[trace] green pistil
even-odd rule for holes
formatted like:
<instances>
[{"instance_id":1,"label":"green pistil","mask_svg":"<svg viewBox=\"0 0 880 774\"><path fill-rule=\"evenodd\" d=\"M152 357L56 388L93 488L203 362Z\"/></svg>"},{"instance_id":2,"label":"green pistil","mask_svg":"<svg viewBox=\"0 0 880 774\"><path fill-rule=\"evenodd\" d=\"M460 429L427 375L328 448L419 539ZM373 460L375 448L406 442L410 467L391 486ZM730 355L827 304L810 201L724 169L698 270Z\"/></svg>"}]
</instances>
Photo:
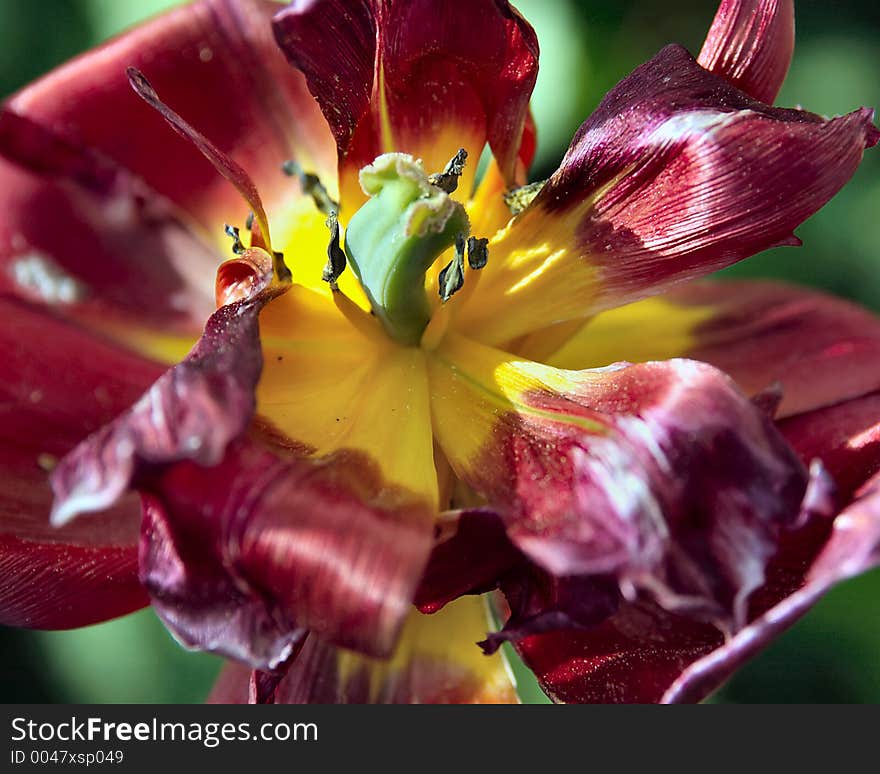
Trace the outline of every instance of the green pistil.
<instances>
[{"instance_id":1,"label":"green pistil","mask_svg":"<svg viewBox=\"0 0 880 774\"><path fill-rule=\"evenodd\" d=\"M392 338L406 345L417 345L430 318L431 311L425 291L425 274L439 256L469 231L469 222L463 206L452 199L445 189L454 188L445 176L442 187L426 175L420 163L407 154L389 153L381 156L360 172L361 187L371 197L351 218L345 233L345 251L352 268L370 300L373 310ZM448 169L445 173L455 177L460 173L460 163L457 170Z\"/></svg>"}]
</instances>

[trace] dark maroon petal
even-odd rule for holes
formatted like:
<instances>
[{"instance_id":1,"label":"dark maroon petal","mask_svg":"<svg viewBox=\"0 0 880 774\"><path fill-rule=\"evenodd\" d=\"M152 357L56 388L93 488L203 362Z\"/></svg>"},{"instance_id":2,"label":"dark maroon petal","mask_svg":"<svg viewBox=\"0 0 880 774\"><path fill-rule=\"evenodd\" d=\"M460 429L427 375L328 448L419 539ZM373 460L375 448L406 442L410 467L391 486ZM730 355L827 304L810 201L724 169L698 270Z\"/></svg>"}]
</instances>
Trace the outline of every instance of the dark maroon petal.
<instances>
[{"instance_id":1,"label":"dark maroon petal","mask_svg":"<svg viewBox=\"0 0 880 774\"><path fill-rule=\"evenodd\" d=\"M716 687L738 667L755 654L772 639L796 621L835 584L874 568L880 563L880 477L875 476L864 486L859 495L835 520L831 534L821 551L812 563L801 588L767 611L722 646L690 665L663 694L662 702L685 702L699 700Z\"/></svg>"},{"instance_id":2,"label":"dark maroon petal","mask_svg":"<svg viewBox=\"0 0 880 774\"><path fill-rule=\"evenodd\" d=\"M0 115L0 288L27 299L44 303L67 313L88 312L138 320L163 329L191 330L200 325L213 308L210 290L217 259L216 251L190 229L180 211L110 159L71 142L6 108Z\"/></svg>"},{"instance_id":3,"label":"dark maroon petal","mask_svg":"<svg viewBox=\"0 0 880 774\"><path fill-rule=\"evenodd\" d=\"M0 408L4 417L0 427L0 476L4 482L0 496L0 623L41 628L65 628L86 625L134 610L148 603L137 577L137 531L140 518L137 503L128 498L109 513L89 521L56 528L49 525L51 497L47 471L79 441L125 408L161 371L161 367L121 351L21 301L0 298L0 311L5 322L0 333Z\"/></svg>"},{"instance_id":4,"label":"dark maroon petal","mask_svg":"<svg viewBox=\"0 0 880 774\"><path fill-rule=\"evenodd\" d=\"M497 513L488 509L471 509L454 514L445 514L426 569L414 600L421 613L432 613L463 594L476 594L496 588L498 580L513 567L523 562L523 556L508 540L503 520Z\"/></svg>"},{"instance_id":5,"label":"dark maroon petal","mask_svg":"<svg viewBox=\"0 0 880 774\"><path fill-rule=\"evenodd\" d=\"M441 4L427 0L374 1L300 0L275 17L277 41L293 64L301 69L333 130L344 165L358 169L384 151L410 152L435 165L434 154L449 159L466 136L487 138L507 181L513 183L529 98L537 73L537 41L532 29L505 0L450 0ZM382 127L382 114L385 110L393 148ZM467 147L475 159L480 149Z\"/></svg>"},{"instance_id":6,"label":"dark maroon petal","mask_svg":"<svg viewBox=\"0 0 880 774\"><path fill-rule=\"evenodd\" d=\"M797 243L792 231L820 208L849 180L865 152L880 136L868 108L827 120L806 112L770 108L734 88L726 80L701 68L684 49L670 45L616 86L576 134L560 167L528 208L490 246L493 258L481 280L480 304L465 304L458 317L460 327L488 343L501 344L554 323L580 318L660 292L677 282L699 277L773 246Z\"/></svg>"},{"instance_id":7,"label":"dark maroon petal","mask_svg":"<svg viewBox=\"0 0 880 774\"><path fill-rule=\"evenodd\" d=\"M550 698L559 703L655 703L688 665L723 643L723 636L710 625L672 614L651 603L636 602L624 605L618 614L589 631L561 631L530 636L516 643L516 649Z\"/></svg>"},{"instance_id":8,"label":"dark maroon petal","mask_svg":"<svg viewBox=\"0 0 880 774\"><path fill-rule=\"evenodd\" d=\"M510 611L502 631L490 633L480 645L486 653L494 653L506 641L517 642L525 637L546 632L588 630L602 623L616 612L622 599L615 578L606 576L555 577L533 565L517 568L502 579L500 585Z\"/></svg>"},{"instance_id":9,"label":"dark maroon petal","mask_svg":"<svg viewBox=\"0 0 880 774\"><path fill-rule=\"evenodd\" d=\"M344 153L348 151L358 124L369 108L372 97L377 36L375 10L370 0L301 0L280 11L273 20L274 33L279 45L294 66L304 73L310 90L320 106L330 126L340 150Z\"/></svg>"},{"instance_id":10,"label":"dark maroon petal","mask_svg":"<svg viewBox=\"0 0 880 774\"><path fill-rule=\"evenodd\" d=\"M781 87L790 64L794 48L795 29L793 0L722 0L698 58L699 64L711 71L724 77L739 89L761 102L772 105Z\"/></svg>"},{"instance_id":11,"label":"dark maroon petal","mask_svg":"<svg viewBox=\"0 0 880 774\"><path fill-rule=\"evenodd\" d=\"M551 178L534 205L559 215L608 185L575 232L582 252L600 257L601 293L593 308L617 305L647 294L667 284L713 271L771 246L792 242L793 229L827 202L854 173L866 147L872 147L880 137L868 108L829 121L802 111L769 108L730 86L725 80L702 69L684 49L670 45L614 88L575 136L558 172Z\"/></svg>"},{"instance_id":12,"label":"dark maroon petal","mask_svg":"<svg viewBox=\"0 0 880 774\"><path fill-rule=\"evenodd\" d=\"M170 133L160 116L147 108L132 92L125 73L128 66L143 71L168 104L178 107L190 123L200 129L222 151L250 172L269 209L285 199L292 183L279 172L282 161L296 157L305 167L326 176L335 166L332 138L299 73L291 69L273 40L270 17L279 9L277 3L260 0L202 0L169 12L68 63L15 95L8 103L11 108L72 142L96 149L176 204L209 229L222 228L223 222L242 223L248 209L191 143Z\"/></svg>"}]
</instances>

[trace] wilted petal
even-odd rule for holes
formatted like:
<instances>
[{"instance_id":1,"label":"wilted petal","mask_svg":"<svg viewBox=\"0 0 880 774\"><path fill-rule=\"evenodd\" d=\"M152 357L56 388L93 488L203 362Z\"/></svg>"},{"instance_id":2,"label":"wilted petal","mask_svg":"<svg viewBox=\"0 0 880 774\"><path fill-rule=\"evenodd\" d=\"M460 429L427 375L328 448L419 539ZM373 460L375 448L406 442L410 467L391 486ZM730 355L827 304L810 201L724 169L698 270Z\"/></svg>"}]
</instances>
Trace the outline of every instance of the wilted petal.
<instances>
[{"instance_id":1,"label":"wilted petal","mask_svg":"<svg viewBox=\"0 0 880 774\"><path fill-rule=\"evenodd\" d=\"M186 645L216 651L263 669L275 669L310 628L331 642L385 656L393 648L430 548L430 511L418 511L386 488L371 461L353 453L312 461L286 454L273 445L255 438L231 446L219 466L205 469L191 463L173 466L143 486L151 494L141 547L142 580L152 595L154 608Z\"/></svg>"},{"instance_id":2,"label":"wilted petal","mask_svg":"<svg viewBox=\"0 0 880 774\"><path fill-rule=\"evenodd\" d=\"M3 624L43 628L66 628L86 625L137 609L148 602L137 580L137 534L140 511L135 501L126 500L108 514L87 523L72 524L60 529L50 526L51 494L47 471L81 439L123 410L162 371L160 366L127 354L21 301L0 300L4 324L0 333L0 373L0 408L4 417L0 434L0 473L4 482L0 502L0 620Z\"/></svg>"},{"instance_id":3,"label":"wilted petal","mask_svg":"<svg viewBox=\"0 0 880 774\"><path fill-rule=\"evenodd\" d=\"M168 371L123 415L91 436L66 457L52 473L52 484L56 497L52 518L56 524L62 525L81 513L101 510L113 504L130 486L143 467L192 460L204 465L216 465L223 457L227 445L246 430L254 409L253 390L261 371L257 314L269 295L263 294L221 308L209 319L202 337L184 361Z\"/></svg>"},{"instance_id":4,"label":"wilted petal","mask_svg":"<svg viewBox=\"0 0 880 774\"><path fill-rule=\"evenodd\" d=\"M428 556L437 496L429 435L425 460L419 446L395 448L412 429L404 411L418 407L417 391L403 394L389 381L387 415L366 411L367 427L334 411L333 396L325 393L304 408L346 428L332 447L310 448L302 439L283 436L283 412L268 415L282 423L270 429L263 419L244 437L255 408L254 390L263 366L257 318L263 304L277 292L256 285L257 294L221 308L211 319L200 342L182 363L168 371L129 412L88 439L61 463L52 476L57 496L53 518L60 524L80 511L104 508L131 486L145 494L147 507L141 544L141 575L158 613L186 645L217 651L264 669L278 667L309 628L333 642L383 656L392 649ZM364 453L357 440L369 441L371 421L393 439L387 453ZM420 472L410 488L387 476L386 462L409 459L400 470ZM295 354L303 342L291 337L271 360L265 376ZM283 295L266 307L266 347L271 349L276 316L269 309L287 310ZM327 299L298 287L287 295L311 297L319 310ZM348 375L343 360L334 375L337 380ZM311 374L302 372L307 395ZM323 342L318 338L311 349L320 350ZM398 407L401 424L393 422Z\"/></svg>"},{"instance_id":5,"label":"wilted petal","mask_svg":"<svg viewBox=\"0 0 880 774\"><path fill-rule=\"evenodd\" d=\"M518 703L512 678L501 654L485 657L474 643L485 633L488 619L484 600L467 598L455 602L437 614L428 616L412 612L408 618L393 658L387 661L371 659L331 646L311 635L282 679L261 684L259 675L248 676L235 665L228 666L212 694L212 701L236 703L246 694L252 699L287 704L323 703L366 704L451 704Z\"/></svg>"},{"instance_id":6,"label":"wilted petal","mask_svg":"<svg viewBox=\"0 0 880 774\"><path fill-rule=\"evenodd\" d=\"M699 64L711 71L726 78L735 86L759 101L768 104L773 104L787 73L794 49L794 0L722 0L698 58Z\"/></svg>"},{"instance_id":7,"label":"wilted petal","mask_svg":"<svg viewBox=\"0 0 880 774\"><path fill-rule=\"evenodd\" d=\"M478 155L488 140L508 184L525 171L517 162L529 98L537 73L537 41L532 29L505 0L468 0L445 3L440 10L432 0L356 0L299 0L275 17L277 41L293 64L302 70L336 137L341 163L343 205L350 208L363 198L355 173L382 152L400 151L422 158L427 169L439 171L461 146L473 156L461 188L468 193Z\"/></svg>"},{"instance_id":8,"label":"wilted petal","mask_svg":"<svg viewBox=\"0 0 880 774\"><path fill-rule=\"evenodd\" d=\"M580 318L654 294L673 283L703 275L772 246L793 243L792 230L827 202L854 173L865 149L880 138L867 108L829 121L805 112L770 108L737 91L723 79L704 70L682 48L670 45L614 88L577 133L560 167L531 205L489 244L491 259L480 281L479 304L465 304L458 312L458 328L487 343L499 344L560 321Z\"/></svg>"},{"instance_id":9,"label":"wilted petal","mask_svg":"<svg viewBox=\"0 0 880 774\"><path fill-rule=\"evenodd\" d=\"M547 691L558 701L575 702L694 701L705 697L741 665L802 616L832 585L877 565L880 533L876 472L880 466L880 395L874 394L782 421L780 428L805 461L819 458L837 481L837 501L849 504L836 519L816 519L782 534L778 550L766 569L767 582L750 597L749 624L726 641L715 628L675 614L643 601L623 604L619 612L592 630L554 632L521 640L516 645Z\"/></svg>"},{"instance_id":10,"label":"wilted petal","mask_svg":"<svg viewBox=\"0 0 880 774\"><path fill-rule=\"evenodd\" d=\"M296 189L280 170L281 162L295 156L303 166L322 173L331 184L334 161L332 138L300 75L289 66L275 44L270 22L279 5L262 0L203 0L169 12L76 59L19 92L8 103L10 108L72 141L96 149L192 215L201 225L220 236L223 222L241 223L248 213L237 194L221 179L190 142L172 135L159 115L145 107L132 92L125 72L128 66L143 71L166 101L184 111L187 119L252 175L268 207L288 200Z\"/></svg>"},{"instance_id":11,"label":"wilted petal","mask_svg":"<svg viewBox=\"0 0 880 774\"><path fill-rule=\"evenodd\" d=\"M880 563L880 476L875 476L864 487L855 501L836 518L831 534L821 551L809 568L802 587L762 615L722 646L692 664L675 680L662 697L663 703L695 701L702 698L775 637L795 622L835 584L874 568Z\"/></svg>"},{"instance_id":12,"label":"wilted petal","mask_svg":"<svg viewBox=\"0 0 880 774\"><path fill-rule=\"evenodd\" d=\"M670 609L710 619L734 629L743 623L748 595L763 583L765 564L775 551L780 532L798 521L806 473L767 418L746 400L718 370L692 361L673 361L586 371L560 371L533 363L451 336L429 360L435 432L446 456L458 476L492 504L504 520L511 542L551 575L611 575L624 588L641 589Z\"/></svg>"},{"instance_id":13,"label":"wilted petal","mask_svg":"<svg viewBox=\"0 0 880 774\"><path fill-rule=\"evenodd\" d=\"M685 357L710 363L731 376L746 394L754 395L778 383L783 396L776 417L790 416L856 397L880 388L880 319L854 304L813 290L769 282L753 281L718 282L692 282L667 294L602 313L565 336L560 346L558 329L535 333L521 348L524 354L560 368L597 368L619 359L635 362Z\"/></svg>"}]
</instances>

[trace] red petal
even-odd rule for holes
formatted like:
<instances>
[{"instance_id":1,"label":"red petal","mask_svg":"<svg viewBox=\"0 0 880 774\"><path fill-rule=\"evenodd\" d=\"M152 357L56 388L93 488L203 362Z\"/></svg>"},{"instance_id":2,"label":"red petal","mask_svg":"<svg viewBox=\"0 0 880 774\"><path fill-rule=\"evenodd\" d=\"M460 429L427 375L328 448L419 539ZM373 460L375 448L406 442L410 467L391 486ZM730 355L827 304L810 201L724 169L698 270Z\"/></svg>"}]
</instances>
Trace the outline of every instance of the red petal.
<instances>
[{"instance_id":1,"label":"red petal","mask_svg":"<svg viewBox=\"0 0 880 774\"><path fill-rule=\"evenodd\" d=\"M66 140L25 117L4 109L0 114L0 236L0 286L15 294L72 313L85 311L134 318L165 330L200 325L213 308L210 282L217 259L215 251L192 233L179 210L111 160Z\"/></svg>"},{"instance_id":2,"label":"red petal","mask_svg":"<svg viewBox=\"0 0 880 774\"><path fill-rule=\"evenodd\" d=\"M722 0L697 61L705 68L724 77L739 89L761 102L772 104L781 88L790 64L794 48L794 0Z\"/></svg>"},{"instance_id":3,"label":"red petal","mask_svg":"<svg viewBox=\"0 0 880 774\"><path fill-rule=\"evenodd\" d=\"M537 75L537 41L531 28L505 0L459 0L439 6L431 0L341 2L337 0L304 0L279 13L275 20L276 38L292 63L303 71L334 132L346 176L372 161L378 154L387 151L408 152L423 158L429 169L441 168L463 144L472 155L472 166L487 139L509 184L514 182L529 97Z\"/></svg>"},{"instance_id":4,"label":"red petal","mask_svg":"<svg viewBox=\"0 0 880 774\"><path fill-rule=\"evenodd\" d=\"M867 109L829 120L799 111L774 109L757 102L702 68L682 48L670 45L615 87L577 133L561 165L535 200L489 248L493 258L480 282L480 304L465 305L460 314L460 329L475 333L482 341L500 343L555 322L581 317L661 291L673 283L703 275L772 246L792 243L792 230L827 202L854 173L865 150L880 138Z\"/></svg>"},{"instance_id":5,"label":"red petal","mask_svg":"<svg viewBox=\"0 0 880 774\"><path fill-rule=\"evenodd\" d=\"M837 485L840 502L847 503L853 495L880 468L880 393L876 392L859 398L790 418L780 423L780 429L804 461L820 458Z\"/></svg>"},{"instance_id":6,"label":"red petal","mask_svg":"<svg viewBox=\"0 0 880 774\"><path fill-rule=\"evenodd\" d=\"M221 179L190 142L172 135L159 116L145 107L132 92L125 73L128 66L142 70L167 101L185 111L186 118L251 174L269 207L290 189L290 181L279 172L282 161L296 156L304 166L326 175L334 166L332 139L301 77L284 60L273 39L270 22L278 4L261 0L202 0L167 13L78 58L18 93L8 103L12 109L73 142L95 148L211 228L242 221L247 213L238 195Z\"/></svg>"},{"instance_id":7,"label":"red petal","mask_svg":"<svg viewBox=\"0 0 880 774\"><path fill-rule=\"evenodd\" d=\"M509 570L523 562L523 556L509 541L500 515L488 509L476 509L446 515L446 520L455 519L441 528L414 601L422 613L434 613L446 604L464 594L481 593L495 588L499 578Z\"/></svg>"},{"instance_id":8,"label":"red petal","mask_svg":"<svg viewBox=\"0 0 880 774\"><path fill-rule=\"evenodd\" d=\"M136 546L140 510L130 499L97 520L58 529L49 525L51 497L46 470L85 436L118 413L161 371L160 367L103 344L71 326L46 315L25 304L7 299L0 302L4 324L0 333L0 393L4 416L0 438L0 474L5 482L0 500L0 620L3 624L45 628L66 628L86 625L134 610L148 603L137 579Z\"/></svg>"}]
</instances>

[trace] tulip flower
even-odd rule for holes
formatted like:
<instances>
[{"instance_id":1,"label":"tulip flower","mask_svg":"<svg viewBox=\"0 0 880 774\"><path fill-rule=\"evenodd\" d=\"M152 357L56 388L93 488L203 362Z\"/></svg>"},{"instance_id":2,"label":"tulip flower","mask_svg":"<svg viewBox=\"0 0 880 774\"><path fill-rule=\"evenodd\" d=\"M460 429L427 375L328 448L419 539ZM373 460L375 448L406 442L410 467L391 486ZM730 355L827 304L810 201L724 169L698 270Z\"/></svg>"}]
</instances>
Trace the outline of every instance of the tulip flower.
<instances>
[{"instance_id":1,"label":"tulip flower","mask_svg":"<svg viewBox=\"0 0 880 774\"><path fill-rule=\"evenodd\" d=\"M201 0L167 14L69 63L8 99L0 116L5 315L1 380L9 409L4 426L0 614L6 624L51 628L85 626L150 604L181 644L229 658L212 700L300 702L505 702L517 697L499 648L510 641L555 701L694 701L704 697L834 584L877 564L879 539L880 322L866 311L813 291L763 282L719 282L700 278L769 247L798 244L793 230L839 191L880 136L868 108L833 118L772 106L792 57L795 17L791 0L723 0L698 58L671 44L619 82L578 130L558 169L545 182L527 180L536 141L528 103L538 70L538 43L532 28L506 0L297 0L286 7L260 0ZM476 161L487 145L492 159L478 182Z\"/></svg>"}]
</instances>

